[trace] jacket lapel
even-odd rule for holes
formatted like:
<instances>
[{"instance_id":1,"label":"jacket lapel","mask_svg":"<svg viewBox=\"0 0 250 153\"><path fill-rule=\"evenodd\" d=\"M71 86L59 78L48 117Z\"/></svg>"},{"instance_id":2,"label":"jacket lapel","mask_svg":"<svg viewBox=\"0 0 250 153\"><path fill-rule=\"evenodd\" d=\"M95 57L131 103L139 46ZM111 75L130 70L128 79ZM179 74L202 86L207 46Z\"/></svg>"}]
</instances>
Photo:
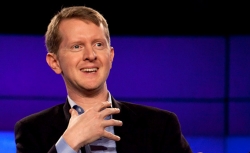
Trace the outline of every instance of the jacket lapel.
<instances>
[{"instance_id":1,"label":"jacket lapel","mask_svg":"<svg viewBox=\"0 0 250 153\"><path fill-rule=\"evenodd\" d=\"M57 108L57 113L54 114L57 115L58 120L53 124L53 127L55 128L54 130L56 134L57 132L59 137L63 134L67 127L69 122L70 117L70 113L69 112L70 106L68 102L67 100L62 106L59 107L61 108Z\"/></svg>"},{"instance_id":2,"label":"jacket lapel","mask_svg":"<svg viewBox=\"0 0 250 153\"><path fill-rule=\"evenodd\" d=\"M137 115L131 110L123 103L118 101L113 98L112 99L113 107L121 109L119 114L115 114L114 113L113 118L117 120L121 120L123 123L123 125L121 127L115 126L114 129L115 134L121 137L121 140L116 142L117 152L122 153L129 152L132 150L130 149L135 150L135 148L133 148L133 143L137 141L136 138L133 133L133 132L137 130L133 130L133 129L137 129L138 123L136 123L138 120ZM133 131L128 131L132 129Z\"/></svg>"},{"instance_id":3,"label":"jacket lapel","mask_svg":"<svg viewBox=\"0 0 250 153\"><path fill-rule=\"evenodd\" d=\"M67 122L68 123L71 116L69 112L70 108L71 108L69 103L67 98L66 101L63 107L63 110L65 118Z\"/></svg>"}]
</instances>

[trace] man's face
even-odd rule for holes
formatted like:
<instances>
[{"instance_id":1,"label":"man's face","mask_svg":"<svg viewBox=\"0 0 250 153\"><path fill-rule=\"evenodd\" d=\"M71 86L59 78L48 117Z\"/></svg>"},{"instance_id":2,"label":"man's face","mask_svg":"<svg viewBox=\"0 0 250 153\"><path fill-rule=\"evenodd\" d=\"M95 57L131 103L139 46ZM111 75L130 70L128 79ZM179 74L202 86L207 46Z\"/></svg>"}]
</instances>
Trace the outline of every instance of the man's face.
<instances>
[{"instance_id":1,"label":"man's face","mask_svg":"<svg viewBox=\"0 0 250 153\"><path fill-rule=\"evenodd\" d=\"M59 28L59 32L62 37L62 41L59 47L58 53L56 56L58 68L55 72L62 75L66 84L68 90L72 91L81 90L79 91L85 90L89 91L96 90L103 90L106 86L106 80L109 74L114 56L114 49L110 45L105 35L104 29L102 25L98 27L94 24L92 22L79 20L80 19L69 19L61 21Z\"/></svg>"}]
</instances>

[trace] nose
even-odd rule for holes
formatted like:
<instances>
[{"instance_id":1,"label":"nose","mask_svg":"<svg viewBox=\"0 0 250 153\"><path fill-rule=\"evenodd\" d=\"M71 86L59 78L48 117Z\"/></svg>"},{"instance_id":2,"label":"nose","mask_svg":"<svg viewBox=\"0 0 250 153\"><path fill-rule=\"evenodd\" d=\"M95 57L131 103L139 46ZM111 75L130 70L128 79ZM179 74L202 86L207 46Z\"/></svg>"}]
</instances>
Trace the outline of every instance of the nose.
<instances>
[{"instance_id":1,"label":"nose","mask_svg":"<svg viewBox=\"0 0 250 153\"><path fill-rule=\"evenodd\" d=\"M83 52L83 60L86 61L84 60L93 61L97 59L97 56L95 52L92 47L91 45L90 47L86 47L84 51Z\"/></svg>"}]
</instances>

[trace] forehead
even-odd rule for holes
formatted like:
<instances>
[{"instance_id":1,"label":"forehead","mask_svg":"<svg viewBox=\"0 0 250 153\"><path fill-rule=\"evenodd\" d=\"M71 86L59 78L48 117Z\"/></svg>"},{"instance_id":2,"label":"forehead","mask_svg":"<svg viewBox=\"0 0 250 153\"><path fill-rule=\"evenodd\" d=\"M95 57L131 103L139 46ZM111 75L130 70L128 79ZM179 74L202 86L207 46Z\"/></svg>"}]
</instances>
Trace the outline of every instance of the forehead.
<instances>
[{"instance_id":1,"label":"forehead","mask_svg":"<svg viewBox=\"0 0 250 153\"><path fill-rule=\"evenodd\" d=\"M80 38L84 39L97 37L106 39L105 34L105 30L103 25L101 23L100 26L99 26L90 21L86 20L77 19L73 18L75 19L68 19L62 20L59 26L59 32L62 38L62 39L69 38Z\"/></svg>"},{"instance_id":2,"label":"forehead","mask_svg":"<svg viewBox=\"0 0 250 153\"><path fill-rule=\"evenodd\" d=\"M96 30L98 29L103 30L104 28L102 24L98 25L92 22L93 21L85 20L76 18L72 18L70 19L65 19L60 22L59 27L59 31L63 32L68 31L80 30L88 29L92 28L92 30Z\"/></svg>"}]
</instances>

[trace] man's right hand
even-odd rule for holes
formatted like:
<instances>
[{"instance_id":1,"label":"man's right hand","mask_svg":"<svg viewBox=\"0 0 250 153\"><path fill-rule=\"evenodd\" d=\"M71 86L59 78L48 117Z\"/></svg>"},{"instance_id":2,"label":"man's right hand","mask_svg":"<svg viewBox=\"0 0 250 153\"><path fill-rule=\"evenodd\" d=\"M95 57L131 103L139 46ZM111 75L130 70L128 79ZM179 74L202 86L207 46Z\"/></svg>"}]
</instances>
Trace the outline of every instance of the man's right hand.
<instances>
[{"instance_id":1,"label":"man's right hand","mask_svg":"<svg viewBox=\"0 0 250 153\"><path fill-rule=\"evenodd\" d=\"M105 120L106 117L110 115L120 113L120 110L117 108L108 108L111 106L111 102L105 101L107 102L103 102L99 103L95 106L87 110L82 114L78 116L78 112L74 109L70 109L71 118L70 118L68 126L66 130L63 135L64 140L68 143L68 145L72 148L77 152L80 148L100 138L101 137L105 137L112 140L116 141L120 141L120 137L105 130L106 127L111 126L122 126L122 121L112 119L108 120Z\"/></svg>"}]
</instances>

